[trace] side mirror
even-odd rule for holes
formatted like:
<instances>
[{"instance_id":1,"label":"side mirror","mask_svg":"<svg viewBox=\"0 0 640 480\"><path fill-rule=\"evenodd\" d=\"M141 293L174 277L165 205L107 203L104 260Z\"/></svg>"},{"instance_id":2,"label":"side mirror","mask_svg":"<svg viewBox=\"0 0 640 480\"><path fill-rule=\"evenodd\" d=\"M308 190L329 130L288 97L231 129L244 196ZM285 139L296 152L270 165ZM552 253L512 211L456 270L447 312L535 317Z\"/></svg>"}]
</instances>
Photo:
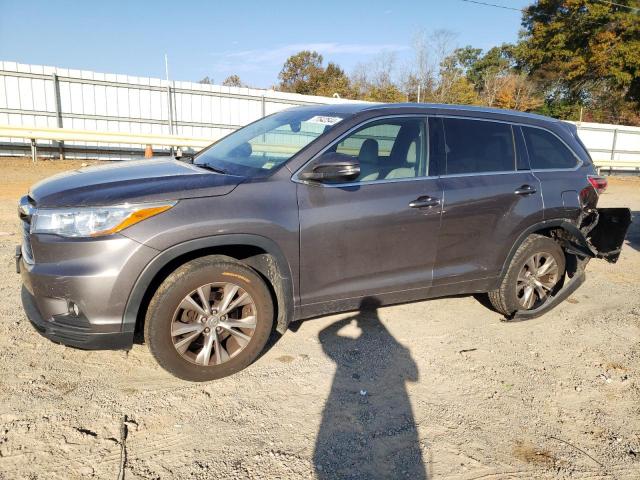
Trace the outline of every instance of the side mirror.
<instances>
[{"instance_id":1,"label":"side mirror","mask_svg":"<svg viewBox=\"0 0 640 480\"><path fill-rule=\"evenodd\" d=\"M299 176L300 180L314 181L318 182L327 181L347 181L356 179L360 174L360 165L358 160L348 155L335 152L326 152L314 163L310 171L302 172Z\"/></svg>"}]
</instances>

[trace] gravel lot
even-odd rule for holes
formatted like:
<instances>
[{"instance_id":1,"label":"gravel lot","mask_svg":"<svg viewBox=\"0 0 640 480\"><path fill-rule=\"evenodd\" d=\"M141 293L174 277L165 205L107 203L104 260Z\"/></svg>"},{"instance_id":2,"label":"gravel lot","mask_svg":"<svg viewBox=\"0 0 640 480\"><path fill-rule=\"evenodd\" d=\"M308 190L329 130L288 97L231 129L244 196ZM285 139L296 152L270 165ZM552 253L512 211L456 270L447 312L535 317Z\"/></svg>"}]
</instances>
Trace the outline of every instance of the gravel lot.
<instances>
[{"instance_id":1,"label":"gravel lot","mask_svg":"<svg viewBox=\"0 0 640 480\"><path fill-rule=\"evenodd\" d=\"M450 298L317 319L297 324L251 367L233 377L206 384L189 384L173 378L157 367L144 345L137 345L129 352L86 352L56 345L37 335L25 317L20 304L20 281L14 270L13 249L19 241L16 201L30 184L53 173L78 166L79 162L40 162L34 166L28 160L3 159L0 196L0 479L105 478L209 478L415 478L485 479L496 478L640 478L640 226L634 224L618 265L593 260L588 268L587 281L569 300L543 318L509 325L471 297ZM640 210L640 180L631 178L614 178L600 205L631 207L637 215Z\"/></svg>"}]
</instances>

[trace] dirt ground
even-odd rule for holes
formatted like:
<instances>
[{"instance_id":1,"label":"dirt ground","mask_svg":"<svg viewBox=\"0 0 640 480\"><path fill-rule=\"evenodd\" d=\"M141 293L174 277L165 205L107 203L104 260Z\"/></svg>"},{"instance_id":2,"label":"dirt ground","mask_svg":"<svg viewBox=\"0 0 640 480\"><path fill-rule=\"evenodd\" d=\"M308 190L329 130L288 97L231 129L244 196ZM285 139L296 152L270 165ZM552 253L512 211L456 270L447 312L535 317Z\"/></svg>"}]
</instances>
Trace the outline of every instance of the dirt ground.
<instances>
[{"instance_id":1,"label":"dirt ground","mask_svg":"<svg viewBox=\"0 0 640 480\"><path fill-rule=\"evenodd\" d=\"M0 479L119 478L121 468L126 479L290 478L407 478L488 479L517 478L640 479L640 226L635 223L617 265L592 260L586 283L567 301L543 318L511 325L470 297L442 299L306 321L284 335L252 367L232 377L206 384L191 384L175 379L156 366L145 345L137 345L129 352L85 352L54 344L35 333L20 306L20 284L13 262L14 247L19 241L16 201L31 183L81 162L40 162L34 166L27 160L0 160ZM604 206L628 206L640 212L640 180L632 178L613 178L600 203Z\"/></svg>"}]
</instances>

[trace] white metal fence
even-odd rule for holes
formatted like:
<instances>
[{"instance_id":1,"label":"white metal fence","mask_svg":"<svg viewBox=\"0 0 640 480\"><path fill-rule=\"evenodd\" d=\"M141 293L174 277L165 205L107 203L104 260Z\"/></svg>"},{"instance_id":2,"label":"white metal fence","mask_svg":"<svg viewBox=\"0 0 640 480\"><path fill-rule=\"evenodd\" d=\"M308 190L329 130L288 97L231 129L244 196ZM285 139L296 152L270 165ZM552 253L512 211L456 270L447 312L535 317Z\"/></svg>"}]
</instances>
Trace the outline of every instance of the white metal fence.
<instances>
[{"instance_id":1,"label":"white metal fence","mask_svg":"<svg viewBox=\"0 0 640 480\"><path fill-rule=\"evenodd\" d=\"M619 170L640 172L640 127L634 127L581 122L577 123L579 136L589 151L596 165L603 171Z\"/></svg>"},{"instance_id":2,"label":"white metal fence","mask_svg":"<svg viewBox=\"0 0 640 480\"><path fill-rule=\"evenodd\" d=\"M162 136L174 135L215 140L258 118L295 105L338 103L351 102L342 99L301 95L268 90L228 87L114 74L108 74L0 61L0 125L40 128L58 127L81 130ZM632 170L640 173L640 127L628 127L580 122L578 126L579 134L598 166L604 170ZM54 153L64 148L67 156L101 158L131 158L127 153L140 154L140 146L135 144L68 141L63 143L44 141L38 145L56 149ZM31 148L22 138L0 138L0 150L6 154L23 153Z\"/></svg>"},{"instance_id":3,"label":"white metal fence","mask_svg":"<svg viewBox=\"0 0 640 480\"><path fill-rule=\"evenodd\" d=\"M343 99L302 95L266 90L230 87L114 74L109 74L0 61L0 125L35 127L60 127L73 129L140 134L167 135L217 139L261 117L292 106L351 102ZM25 144L23 139L0 138L0 148L8 153L20 143ZM95 143L77 142L65 142L64 147L94 147ZM127 144L101 144L107 148L134 148ZM96 157L96 151L85 155ZM112 154L107 156L115 159L118 155Z\"/></svg>"}]
</instances>

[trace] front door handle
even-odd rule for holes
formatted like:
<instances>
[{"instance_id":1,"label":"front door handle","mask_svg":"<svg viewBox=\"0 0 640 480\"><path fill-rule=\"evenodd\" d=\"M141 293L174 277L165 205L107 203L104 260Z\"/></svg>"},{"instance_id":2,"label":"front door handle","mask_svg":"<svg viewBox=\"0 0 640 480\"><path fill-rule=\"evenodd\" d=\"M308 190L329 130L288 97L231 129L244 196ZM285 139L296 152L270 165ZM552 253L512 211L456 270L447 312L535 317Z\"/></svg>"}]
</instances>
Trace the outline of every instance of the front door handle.
<instances>
[{"instance_id":1,"label":"front door handle","mask_svg":"<svg viewBox=\"0 0 640 480\"><path fill-rule=\"evenodd\" d=\"M422 196L409 203L409 207L414 208L425 208L437 206L440 204L440 200L429 196Z\"/></svg>"},{"instance_id":2,"label":"front door handle","mask_svg":"<svg viewBox=\"0 0 640 480\"><path fill-rule=\"evenodd\" d=\"M537 192L535 188L530 185L522 185L522 186L515 190L513 194L525 196L533 194Z\"/></svg>"}]
</instances>

